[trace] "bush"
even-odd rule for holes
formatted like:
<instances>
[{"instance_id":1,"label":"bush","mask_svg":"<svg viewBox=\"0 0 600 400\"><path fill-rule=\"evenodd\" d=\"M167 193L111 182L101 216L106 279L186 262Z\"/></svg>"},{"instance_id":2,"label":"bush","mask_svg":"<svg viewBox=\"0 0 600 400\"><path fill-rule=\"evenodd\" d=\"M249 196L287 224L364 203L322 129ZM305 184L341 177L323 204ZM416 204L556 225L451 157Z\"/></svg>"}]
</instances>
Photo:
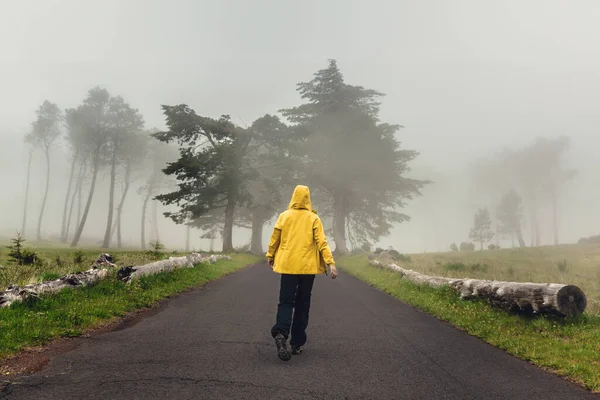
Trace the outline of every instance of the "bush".
<instances>
[{"instance_id":1,"label":"bush","mask_svg":"<svg viewBox=\"0 0 600 400\"><path fill-rule=\"evenodd\" d=\"M449 271L459 271L463 270L467 268L465 264L463 263L449 263L444 265L444 268Z\"/></svg>"},{"instance_id":2,"label":"bush","mask_svg":"<svg viewBox=\"0 0 600 400\"><path fill-rule=\"evenodd\" d=\"M148 250L147 253L156 259L162 258L162 252L165 248L165 247L158 239L155 241L150 243L151 250Z\"/></svg>"},{"instance_id":3,"label":"bush","mask_svg":"<svg viewBox=\"0 0 600 400\"><path fill-rule=\"evenodd\" d=\"M460 251L471 252L475 251L475 244L471 243L462 242L460 246Z\"/></svg>"},{"instance_id":4,"label":"bush","mask_svg":"<svg viewBox=\"0 0 600 400\"><path fill-rule=\"evenodd\" d=\"M361 245L361 249L366 252L369 253L371 252L371 246L370 244L365 242Z\"/></svg>"},{"instance_id":5,"label":"bush","mask_svg":"<svg viewBox=\"0 0 600 400\"><path fill-rule=\"evenodd\" d=\"M460 251L459 250L458 245L457 247L456 243L452 243L450 246L451 251L456 252Z\"/></svg>"},{"instance_id":6,"label":"bush","mask_svg":"<svg viewBox=\"0 0 600 400\"><path fill-rule=\"evenodd\" d=\"M600 244L600 235L594 235L596 236L592 236L584 238L580 238L578 241L579 244Z\"/></svg>"},{"instance_id":7,"label":"bush","mask_svg":"<svg viewBox=\"0 0 600 400\"><path fill-rule=\"evenodd\" d=\"M493 244L490 244L488 247L489 250L499 250L500 248L501 247Z\"/></svg>"}]
</instances>

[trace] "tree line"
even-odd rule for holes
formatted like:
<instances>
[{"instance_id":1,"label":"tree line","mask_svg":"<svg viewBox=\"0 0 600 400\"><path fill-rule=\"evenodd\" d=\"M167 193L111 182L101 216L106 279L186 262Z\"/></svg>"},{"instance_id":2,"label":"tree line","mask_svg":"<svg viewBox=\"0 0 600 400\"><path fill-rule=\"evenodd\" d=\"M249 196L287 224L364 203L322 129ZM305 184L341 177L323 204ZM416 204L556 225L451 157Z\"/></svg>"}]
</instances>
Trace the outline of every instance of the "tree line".
<instances>
[{"instance_id":1,"label":"tree line","mask_svg":"<svg viewBox=\"0 0 600 400\"><path fill-rule=\"evenodd\" d=\"M473 222L473 226L468 237L479 245L480 249L495 237L496 243L489 248L498 247L500 239L510 239L513 246L525 247L528 241L531 246L541 246L540 214L545 209L550 211L553 228L553 241L555 245L559 244L558 203L563 185L575 177L577 172L565 165L564 157L569 150L570 142L568 137L562 136L555 138L537 138L533 143L518 149L505 149L491 157L477 163L474 169L474 181L476 190L488 205L477 210ZM529 222L531 236L527 239L523 233L526 222ZM467 242L461 245L461 250L473 250ZM452 245L452 250L458 250L458 246Z\"/></svg>"},{"instance_id":2,"label":"tree line","mask_svg":"<svg viewBox=\"0 0 600 400\"><path fill-rule=\"evenodd\" d=\"M311 187L313 200L334 239L336 252L344 254L352 247L365 246L388 234L393 225L410 219L401 210L407 201L420 194L420 189L429 182L407 178L409 163L419 154L415 151L403 149L395 135L401 126L379 121L381 92L346 83L334 59L327 67L315 73L312 80L296 85L303 103L295 107L275 110L244 126L237 124L226 114L216 118L200 115L186 104L162 105L167 130L145 130L143 116L120 96L113 96L100 87L92 88L79 106L62 111L56 104L46 101L39 108L31 132L25 137L30 149L22 232L25 231L31 160L36 151L42 150L46 160L46 185L37 227L37 239L41 238L44 211L50 184L50 153L61 136L70 151L70 169L62 213L61 242L77 246L87 222L100 170L109 174L108 205L102 247L107 248L115 243L122 248L121 223L125 201L134 182L143 179L137 190L144 198L141 213L141 247L146 248L145 223L149 201L156 200L171 209L165 215L176 223L187 226L188 237L191 228L201 229L203 238L222 238L224 252L233 250L233 228L251 229L250 249L257 254L263 251L263 226L285 208L295 184L303 183Z\"/></svg>"},{"instance_id":3,"label":"tree line","mask_svg":"<svg viewBox=\"0 0 600 400\"><path fill-rule=\"evenodd\" d=\"M70 156L70 166L67 187L64 197L60 241L75 247L79 242L89 216L100 171L109 171L108 212L101 247L109 248L115 239L120 249L123 245L121 224L125 201L135 181L144 180L137 191L144 197L141 219L141 247L146 248L145 233L146 210L150 199L166 188L167 180L162 170L166 165L167 161L176 157L176 149L152 138L151 131L145 130L143 117L138 110L133 108L121 96L113 96L105 89L95 87L88 91L87 96L79 106L63 110L56 104L46 100L38 109L31 130L24 139L29 149L24 209L21 234L25 235L27 219L27 205L30 194L30 173L32 160L37 151L42 151L46 162L46 183L37 224L36 240L42 240L42 229L46 205L50 188L51 152L61 145L66 147Z\"/></svg>"}]
</instances>

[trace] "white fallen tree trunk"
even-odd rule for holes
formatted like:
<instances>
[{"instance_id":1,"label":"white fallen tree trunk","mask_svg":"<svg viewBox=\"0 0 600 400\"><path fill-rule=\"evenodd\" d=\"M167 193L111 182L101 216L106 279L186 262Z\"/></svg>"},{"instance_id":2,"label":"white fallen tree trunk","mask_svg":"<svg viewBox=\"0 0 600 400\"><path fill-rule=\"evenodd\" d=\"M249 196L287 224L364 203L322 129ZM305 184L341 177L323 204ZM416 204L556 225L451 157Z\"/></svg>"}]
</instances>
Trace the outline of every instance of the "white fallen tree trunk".
<instances>
[{"instance_id":1,"label":"white fallen tree trunk","mask_svg":"<svg viewBox=\"0 0 600 400\"><path fill-rule=\"evenodd\" d=\"M20 302L30 297L38 297L44 294L48 294L57 293L66 288L70 288L95 285L101 280L107 278L110 274L111 269L117 267L112 262L112 257L107 254L102 254L91 267L89 270L79 273L66 275L56 280L43 282L24 286L12 285L8 287L6 291L0 293L0 308L7 307L16 302ZM190 268L196 265L209 262L213 263L223 259L231 259L230 257L221 255L210 255L210 256L193 253L189 255L181 257L171 257L167 260L163 260L139 266L122 268L118 271L118 278L128 282L136 278L142 276L171 271L178 268Z\"/></svg>"},{"instance_id":2,"label":"white fallen tree trunk","mask_svg":"<svg viewBox=\"0 0 600 400\"><path fill-rule=\"evenodd\" d=\"M119 279L128 282L141 277L174 270L181 268L191 268L202 263L215 263L220 260L230 260L230 256L218 255L211 255L209 256L196 253L192 253L183 257L170 257L169 259L157 261L152 263L139 266L122 268L118 273Z\"/></svg>"},{"instance_id":3,"label":"white fallen tree trunk","mask_svg":"<svg viewBox=\"0 0 600 400\"><path fill-rule=\"evenodd\" d=\"M101 254L89 270L80 273L68 274L58 279L24 286L12 285L8 287L6 291L0 293L0 308L7 307L16 302L20 302L30 297L38 297L45 294L57 293L66 288L70 288L94 285L109 275L110 269L116 267L112 262L112 257L107 254Z\"/></svg>"},{"instance_id":4,"label":"white fallen tree trunk","mask_svg":"<svg viewBox=\"0 0 600 400\"><path fill-rule=\"evenodd\" d=\"M461 299L485 299L493 305L506 310L521 312L533 312L543 314L550 314L565 317L575 316L583 314L587 305L587 300L583 291L578 287L573 285L557 284L550 283L546 284L525 282L511 282L471 279L459 279L426 275L407 269L402 268L392 262L387 261L371 260L372 265L389 269L399 273L406 279L417 284L435 287L448 286L458 293Z\"/></svg>"}]
</instances>

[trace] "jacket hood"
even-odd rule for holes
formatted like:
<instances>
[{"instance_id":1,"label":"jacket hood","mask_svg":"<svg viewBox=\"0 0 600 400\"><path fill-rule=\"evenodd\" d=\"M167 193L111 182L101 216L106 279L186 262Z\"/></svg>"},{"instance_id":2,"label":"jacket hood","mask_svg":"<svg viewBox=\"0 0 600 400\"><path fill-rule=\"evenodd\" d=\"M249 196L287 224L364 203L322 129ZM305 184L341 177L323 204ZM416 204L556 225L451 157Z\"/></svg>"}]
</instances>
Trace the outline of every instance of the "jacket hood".
<instances>
[{"instance_id":1,"label":"jacket hood","mask_svg":"<svg viewBox=\"0 0 600 400\"><path fill-rule=\"evenodd\" d=\"M288 208L291 209L305 209L313 212L310 196L310 191L308 187L303 185L297 185L294 191Z\"/></svg>"}]
</instances>

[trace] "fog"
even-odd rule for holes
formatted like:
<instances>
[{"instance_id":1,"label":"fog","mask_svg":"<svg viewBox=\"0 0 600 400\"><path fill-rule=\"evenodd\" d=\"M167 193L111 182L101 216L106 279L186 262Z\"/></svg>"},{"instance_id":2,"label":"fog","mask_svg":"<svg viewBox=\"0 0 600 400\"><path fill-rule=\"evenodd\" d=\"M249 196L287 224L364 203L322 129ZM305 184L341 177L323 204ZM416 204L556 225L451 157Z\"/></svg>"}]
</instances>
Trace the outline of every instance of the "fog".
<instances>
[{"instance_id":1,"label":"fog","mask_svg":"<svg viewBox=\"0 0 600 400\"><path fill-rule=\"evenodd\" d=\"M533 143L537 137L555 138L564 134L571 139L564 163L579 173L562 187L558 199L560 242L569 243L600 232L599 144L600 105L600 1L576 1L379 1L337 0L293 2L280 1L108 0L23 0L0 3L0 15L4 16L0 29L0 82L4 92L0 100L0 165L4 190L0 199L0 236L12 236L21 226L28 154L22 138L30 132L36 109L47 99L63 109L78 107L91 87L99 86L123 98L143 115L146 128L166 129L161 105L187 104L200 114L215 117L228 113L236 124L248 123L265 114L301 103L295 84L307 81L331 59L337 60L346 82L383 92L380 119L404 126L397 135L404 147L421 153L411 164L410 177L434 181L403 210L412 220L399 225L377 244L382 247L392 246L405 252L446 251L453 242L467 241L477 208L491 206L473 185L473 164L506 148L518 149ZM43 230L45 238L60 234L63 204L69 176L70 156L62 143L53 149L51 183ZM102 170L83 236L94 242L101 242L106 224L109 172ZM27 232L35 232L45 179L44 160L40 152L33 162ZM139 246L141 197L134 187L129 196L123 214L123 234L126 245ZM185 228L163 217L159 221L160 239L170 248L182 248L185 244ZM540 207L540 244L553 244L551 209ZM233 237L236 247L249 242L249 231L237 229ZM195 230L191 246L207 249L209 243ZM271 231L267 225L263 233L265 243ZM528 223L524 222L524 235L528 237Z\"/></svg>"}]
</instances>

